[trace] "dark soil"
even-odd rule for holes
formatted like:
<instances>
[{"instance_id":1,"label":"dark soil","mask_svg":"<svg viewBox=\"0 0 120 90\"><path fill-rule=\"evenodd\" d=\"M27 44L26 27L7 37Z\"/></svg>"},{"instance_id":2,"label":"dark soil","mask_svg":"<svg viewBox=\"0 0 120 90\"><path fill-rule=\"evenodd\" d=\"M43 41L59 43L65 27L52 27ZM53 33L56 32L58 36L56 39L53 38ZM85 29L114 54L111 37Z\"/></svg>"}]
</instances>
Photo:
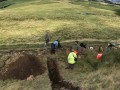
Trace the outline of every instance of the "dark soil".
<instances>
[{"instance_id":1,"label":"dark soil","mask_svg":"<svg viewBox=\"0 0 120 90\"><path fill-rule=\"evenodd\" d=\"M41 62L40 63L39 57L38 59L35 55L29 54L18 53L5 62L5 64L3 68L1 68L0 73L0 79L4 80L9 79L18 79L23 80L30 76L31 75L35 76L34 77L36 76L44 73L46 69L45 68Z\"/></svg>"},{"instance_id":2,"label":"dark soil","mask_svg":"<svg viewBox=\"0 0 120 90\"><path fill-rule=\"evenodd\" d=\"M48 73L51 83L52 90L81 90L80 87L76 87L72 85L73 84L69 82L64 80L61 76L59 72L59 71L56 61L50 58L49 57L47 61Z\"/></svg>"}]
</instances>

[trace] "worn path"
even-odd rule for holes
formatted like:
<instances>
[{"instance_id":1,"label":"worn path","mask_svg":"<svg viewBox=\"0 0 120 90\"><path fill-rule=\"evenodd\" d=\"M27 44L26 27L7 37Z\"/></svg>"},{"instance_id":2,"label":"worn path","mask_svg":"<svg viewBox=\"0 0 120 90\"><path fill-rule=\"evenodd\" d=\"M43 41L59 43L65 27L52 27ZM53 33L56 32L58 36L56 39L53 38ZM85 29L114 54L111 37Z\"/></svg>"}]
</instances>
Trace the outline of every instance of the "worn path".
<instances>
[{"instance_id":1,"label":"worn path","mask_svg":"<svg viewBox=\"0 0 120 90\"><path fill-rule=\"evenodd\" d=\"M21 43L7 44L0 44L0 51L2 52L6 52L12 50L34 50L42 48L40 49L42 49L43 44L44 46L44 42L37 42L35 43ZM96 39L71 39L73 40L69 40L61 41L61 43L68 43L76 41L76 40L80 42L86 41L91 42L115 42L120 43L120 39L116 40L110 40ZM28 45L32 46L33 47L27 47ZM36 46L35 48L34 45L37 45L37 48ZM39 48L38 46L42 46L40 47ZM50 43L52 43L51 41ZM20 48L20 46L21 46L21 47ZM23 47L22 48L22 46L23 46ZM24 46L25 46L25 47L24 48ZM13 47L15 48L12 48Z\"/></svg>"}]
</instances>

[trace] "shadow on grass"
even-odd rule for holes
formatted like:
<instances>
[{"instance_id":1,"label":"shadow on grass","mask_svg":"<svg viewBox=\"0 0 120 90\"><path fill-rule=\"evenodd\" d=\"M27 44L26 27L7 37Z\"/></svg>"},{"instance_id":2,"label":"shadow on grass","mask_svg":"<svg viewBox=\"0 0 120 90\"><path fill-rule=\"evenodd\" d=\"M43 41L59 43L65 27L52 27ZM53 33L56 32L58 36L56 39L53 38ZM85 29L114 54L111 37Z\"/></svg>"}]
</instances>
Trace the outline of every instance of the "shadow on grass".
<instances>
[{"instance_id":1,"label":"shadow on grass","mask_svg":"<svg viewBox=\"0 0 120 90\"><path fill-rule=\"evenodd\" d=\"M102 28L97 28L93 29L85 28L84 29L78 26L79 27L69 26L64 26L62 27L57 29L55 32L51 33L51 37L52 39L67 40L78 39L91 38L102 39L106 40L110 39L115 40L119 38L120 38L119 34L120 35L118 32L119 32L119 28L115 28L111 27L104 28L100 29Z\"/></svg>"},{"instance_id":2,"label":"shadow on grass","mask_svg":"<svg viewBox=\"0 0 120 90\"><path fill-rule=\"evenodd\" d=\"M120 9L116 9L115 12L115 14L120 16Z\"/></svg>"},{"instance_id":3,"label":"shadow on grass","mask_svg":"<svg viewBox=\"0 0 120 90\"><path fill-rule=\"evenodd\" d=\"M4 0L3 2L0 2L0 9L3 9L8 7L16 3L13 2Z\"/></svg>"}]
</instances>

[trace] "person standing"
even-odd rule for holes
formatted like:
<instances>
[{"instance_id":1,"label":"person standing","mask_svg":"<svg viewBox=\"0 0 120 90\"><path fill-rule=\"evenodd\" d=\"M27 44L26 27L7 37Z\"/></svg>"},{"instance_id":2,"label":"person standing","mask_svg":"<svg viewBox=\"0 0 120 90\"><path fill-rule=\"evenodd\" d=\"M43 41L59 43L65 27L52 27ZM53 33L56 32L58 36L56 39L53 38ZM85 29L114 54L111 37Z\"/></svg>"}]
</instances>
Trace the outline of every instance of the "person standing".
<instances>
[{"instance_id":1,"label":"person standing","mask_svg":"<svg viewBox=\"0 0 120 90\"><path fill-rule=\"evenodd\" d=\"M80 49L79 42L77 41L74 42L76 43L72 46L72 50L78 52L79 54Z\"/></svg>"},{"instance_id":2,"label":"person standing","mask_svg":"<svg viewBox=\"0 0 120 90\"><path fill-rule=\"evenodd\" d=\"M44 48L48 49L47 48L48 44L50 40L49 32L47 31L45 34L44 38L45 42Z\"/></svg>"},{"instance_id":3,"label":"person standing","mask_svg":"<svg viewBox=\"0 0 120 90\"><path fill-rule=\"evenodd\" d=\"M80 55L85 55L86 50L87 46L85 43L80 43Z\"/></svg>"},{"instance_id":4,"label":"person standing","mask_svg":"<svg viewBox=\"0 0 120 90\"><path fill-rule=\"evenodd\" d=\"M65 69L73 69L75 64L77 60L77 53L79 52L73 51L69 53L68 58L68 62L67 60L68 64L68 67Z\"/></svg>"},{"instance_id":5,"label":"person standing","mask_svg":"<svg viewBox=\"0 0 120 90\"><path fill-rule=\"evenodd\" d=\"M55 54L55 49L56 51L55 44L53 43L51 43L51 48L50 52L51 54Z\"/></svg>"}]
</instances>

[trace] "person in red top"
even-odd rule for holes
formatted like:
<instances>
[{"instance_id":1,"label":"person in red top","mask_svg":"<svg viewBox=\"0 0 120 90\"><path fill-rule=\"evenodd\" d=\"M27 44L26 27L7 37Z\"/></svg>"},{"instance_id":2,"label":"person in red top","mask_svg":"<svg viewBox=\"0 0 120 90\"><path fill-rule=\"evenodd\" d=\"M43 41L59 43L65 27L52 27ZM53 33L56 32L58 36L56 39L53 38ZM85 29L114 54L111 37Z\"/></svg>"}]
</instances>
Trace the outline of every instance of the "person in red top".
<instances>
[{"instance_id":1,"label":"person in red top","mask_svg":"<svg viewBox=\"0 0 120 90\"><path fill-rule=\"evenodd\" d=\"M101 47L99 47L99 52L96 57L96 60L100 60L103 55L103 48ZM102 60L101 59L101 61L102 61Z\"/></svg>"}]
</instances>

